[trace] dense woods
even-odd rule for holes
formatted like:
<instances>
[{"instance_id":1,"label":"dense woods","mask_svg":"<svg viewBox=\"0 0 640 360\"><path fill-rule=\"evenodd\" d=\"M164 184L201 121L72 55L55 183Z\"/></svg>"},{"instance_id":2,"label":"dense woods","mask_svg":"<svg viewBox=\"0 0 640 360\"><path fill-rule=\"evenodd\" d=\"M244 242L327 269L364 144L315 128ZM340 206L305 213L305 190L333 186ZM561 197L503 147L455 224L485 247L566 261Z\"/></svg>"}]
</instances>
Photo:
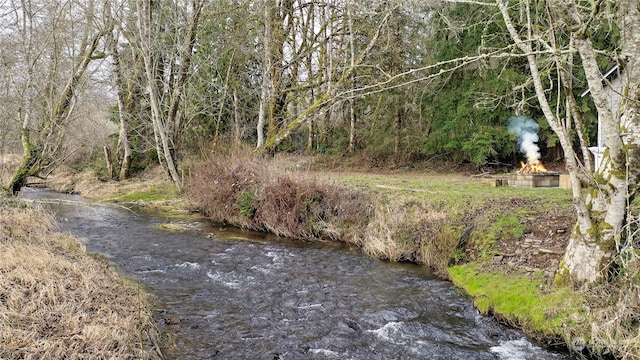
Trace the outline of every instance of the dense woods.
<instances>
[{"instance_id":1,"label":"dense woods","mask_svg":"<svg viewBox=\"0 0 640 360\"><path fill-rule=\"evenodd\" d=\"M492 51L506 47L506 35L496 22L497 10L463 5L400 1L223 1L214 3L179 1L143 2L93 1L66 2L28 1L7 3L3 14L2 45L3 67L2 152L23 152L18 138L41 155L41 163L25 167L30 174L42 173L77 148L61 140L59 146L39 144L69 137L70 133L45 136L49 122L60 132L91 109L110 113L112 141L105 142L105 133L85 138L93 156L104 156L101 148L104 143L116 171L111 176L125 179L131 171L159 160L176 184L180 158L214 144L248 144L263 152L362 154L375 166L392 160L403 166L440 156L479 166L513 163L518 158L515 141L506 130L506 120L516 112L527 111L532 92L522 84L527 78L522 60L505 56L494 58L479 56L484 47ZM543 129L543 152L558 160L552 133ZM43 134L45 141L26 136L27 132Z\"/></svg>"},{"instance_id":2,"label":"dense woods","mask_svg":"<svg viewBox=\"0 0 640 360\"><path fill-rule=\"evenodd\" d=\"M374 165L410 166L437 159L484 168L509 168L521 159L515 136L507 131L507 120L516 114L535 120L540 126L538 145L544 160L564 161L570 174L578 223L557 280L580 283L609 278L633 256L633 224L638 220L631 210L638 183L640 40L630 30L640 24L638 4L634 1L441 1L263 0L179 1L24 0L0 2L0 136L2 153L23 153L22 161L7 188L18 192L29 176L45 176L61 162L98 163L110 179L121 180L150 164L159 163L176 187L182 190L185 173L183 161L187 156L208 154L216 147L253 146L256 154L271 155L280 152L357 156ZM622 83L620 106L612 109L607 101L605 72L613 67ZM607 148L601 166L596 170L589 148L598 138L598 116Z\"/></svg>"}]
</instances>

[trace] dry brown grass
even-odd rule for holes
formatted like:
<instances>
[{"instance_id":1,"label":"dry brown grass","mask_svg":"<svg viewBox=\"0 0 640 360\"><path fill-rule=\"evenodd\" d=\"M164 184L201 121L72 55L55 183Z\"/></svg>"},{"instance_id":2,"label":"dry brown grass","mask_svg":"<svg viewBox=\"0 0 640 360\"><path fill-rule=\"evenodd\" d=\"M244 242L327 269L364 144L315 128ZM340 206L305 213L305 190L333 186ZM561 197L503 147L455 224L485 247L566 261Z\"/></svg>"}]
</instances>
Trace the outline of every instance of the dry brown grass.
<instances>
[{"instance_id":1,"label":"dry brown grass","mask_svg":"<svg viewBox=\"0 0 640 360\"><path fill-rule=\"evenodd\" d=\"M447 233L442 229L448 222L446 213L433 209L427 202L413 200L402 197L389 198L383 197L377 200L373 219L369 222L363 237L361 246L365 254L373 257L395 261L406 261L428 266L444 274L450 256L455 250L458 241L457 237L444 238Z\"/></svg>"},{"instance_id":2,"label":"dry brown grass","mask_svg":"<svg viewBox=\"0 0 640 360\"><path fill-rule=\"evenodd\" d=\"M165 186L169 188L173 186L169 181L162 171L161 167L152 167L148 170L140 173L130 179L122 181L108 181L100 180L95 171L87 170L79 172L68 167L59 166L53 174L46 179L47 187L59 192L66 193L80 193L84 198L103 200L122 194L138 192L154 186Z\"/></svg>"},{"instance_id":3,"label":"dry brown grass","mask_svg":"<svg viewBox=\"0 0 640 360\"><path fill-rule=\"evenodd\" d=\"M611 284L598 284L590 289L586 294L588 300L592 307L591 322L591 336L589 347L600 355L611 354L616 358L625 360L640 359L640 255L637 249L630 248L623 251L625 269Z\"/></svg>"},{"instance_id":4,"label":"dry brown grass","mask_svg":"<svg viewBox=\"0 0 640 360\"><path fill-rule=\"evenodd\" d=\"M158 357L151 349L149 338L150 331L155 331L150 314L151 298L135 284L126 280L109 267L107 262L87 254L81 241L69 235L56 233L52 216L17 201L0 198L0 359L145 359Z\"/></svg>"}]
</instances>

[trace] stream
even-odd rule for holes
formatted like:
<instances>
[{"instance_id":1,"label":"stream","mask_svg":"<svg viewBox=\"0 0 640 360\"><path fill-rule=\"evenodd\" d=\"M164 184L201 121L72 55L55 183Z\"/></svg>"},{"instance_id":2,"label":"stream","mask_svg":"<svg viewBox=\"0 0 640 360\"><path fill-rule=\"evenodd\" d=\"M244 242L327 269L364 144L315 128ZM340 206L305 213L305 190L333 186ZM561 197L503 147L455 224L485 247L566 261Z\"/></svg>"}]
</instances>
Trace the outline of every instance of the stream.
<instances>
[{"instance_id":1,"label":"stream","mask_svg":"<svg viewBox=\"0 0 640 360\"><path fill-rule=\"evenodd\" d=\"M162 349L168 359L482 359L570 359L566 355L542 348L524 337L521 332L502 325L491 318L479 315L472 305L472 300L449 282L437 279L427 268L409 264L395 264L368 258L339 244L302 242L205 223L187 223L159 217L140 209L83 202L79 196L62 194L40 189L23 189L21 197L45 203L56 215L62 229L85 239L87 250L104 255L128 277L145 285L158 299L157 320L162 333L173 341ZM194 231L174 232L159 229L158 224L175 222L192 227Z\"/></svg>"}]
</instances>

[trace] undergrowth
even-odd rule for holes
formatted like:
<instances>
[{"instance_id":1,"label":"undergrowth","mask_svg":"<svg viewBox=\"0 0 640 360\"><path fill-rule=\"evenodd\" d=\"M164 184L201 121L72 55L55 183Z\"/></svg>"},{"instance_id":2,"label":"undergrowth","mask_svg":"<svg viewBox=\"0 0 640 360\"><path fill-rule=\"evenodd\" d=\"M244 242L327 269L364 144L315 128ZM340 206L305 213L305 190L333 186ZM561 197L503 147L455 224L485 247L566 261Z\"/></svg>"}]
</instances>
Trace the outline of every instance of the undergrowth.
<instances>
[{"instance_id":1,"label":"undergrowth","mask_svg":"<svg viewBox=\"0 0 640 360\"><path fill-rule=\"evenodd\" d=\"M623 258L624 268L610 283L602 284L597 284L586 291L586 296L592 308L591 337L590 347L595 353L603 355L611 355L621 359L640 359L640 252L634 246L629 246L622 251L620 257Z\"/></svg>"},{"instance_id":2,"label":"undergrowth","mask_svg":"<svg viewBox=\"0 0 640 360\"><path fill-rule=\"evenodd\" d=\"M268 166L266 162L232 159L221 156L204 162L193 168L186 191L187 196L200 212L215 221L228 223L243 228L269 232L282 236L300 239L350 239L352 243L361 234L370 216L370 212L365 204L366 198L362 192L301 177L275 165Z\"/></svg>"},{"instance_id":3,"label":"undergrowth","mask_svg":"<svg viewBox=\"0 0 640 360\"><path fill-rule=\"evenodd\" d=\"M450 213L421 200L413 200L411 196L401 196L359 188L324 178L312 178L290 166L273 161L262 161L227 154L213 157L193 167L185 193L199 212L213 220L252 230L266 231L282 236L307 240L339 240L355 245L369 256L392 261L404 261L427 265L441 273L445 272L451 254L459 243L455 232L442 230L451 220Z\"/></svg>"}]
</instances>

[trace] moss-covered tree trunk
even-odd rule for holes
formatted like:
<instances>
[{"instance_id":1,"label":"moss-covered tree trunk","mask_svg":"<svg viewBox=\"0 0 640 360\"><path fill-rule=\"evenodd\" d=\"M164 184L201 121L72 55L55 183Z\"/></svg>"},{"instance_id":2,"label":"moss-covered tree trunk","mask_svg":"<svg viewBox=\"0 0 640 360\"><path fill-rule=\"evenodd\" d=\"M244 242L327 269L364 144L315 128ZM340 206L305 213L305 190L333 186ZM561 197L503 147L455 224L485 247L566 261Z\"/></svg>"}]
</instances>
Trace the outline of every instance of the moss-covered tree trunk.
<instances>
[{"instance_id":1,"label":"moss-covered tree trunk","mask_svg":"<svg viewBox=\"0 0 640 360\"><path fill-rule=\"evenodd\" d=\"M33 147L34 146L28 142L28 134L26 135L27 141L24 140L25 136L23 134L23 144L24 152L19 166L13 173L8 189L14 196L20 192L21 188L25 186L29 177L38 175L41 170L41 158L37 149Z\"/></svg>"},{"instance_id":2,"label":"moss-covered tree trunk","mask_svg":"<svg viewBox=\"0 0 640 360\"><path fill-rule=\"evenodd\" d=\"M622 1L620 5L619 16L622 35L621 47L624 66L619 74L622 85L620 108L612 108L607 98L596 58L596 52L588 36L588 26L575 16L568 21L574 28L572 35L581 58L591 93L597 108L602 126L602 133L607 148L601 165L590 187L587 203L587 214L577 214L583 217L589 216L589 226L577 226L562 262L560 270L570 274L572 280L591 282L606 277L615 257L627 246L631 239L625 239L625 228L628 224L630 205L635 197L640 178L640 37L636 30L640 25L640 9L637 2ZM577 14L577 6L572 3L567 3L568 14Z\"/></svg>"},{"instance_id":3,"label":"moss-covered tree trunk","mask_svg":"<svg viewBox=\"0 0 640 360\"><path fill-rule=\"evenodd\" d=\"M111 30L106 33L106 47L110 54L113 75L113 79L116 90L118 110L118 116L120 129L116 151L116 157L119 169L117 179L124 180L129 177L131 168L131 145L129 136L130 120L131 115L130 106L128 108L125 92L125 82L119 51L118 39L120 34L116 29L114 25ZM108 21L114 24L115 20L112 15L111 3L105 1L105 16ZM110 177L114 178L113 162L107 155L105 147L105 155L109 169ZM129 96L133 96L130 91Z\"/></svg>"}]
</instances>

